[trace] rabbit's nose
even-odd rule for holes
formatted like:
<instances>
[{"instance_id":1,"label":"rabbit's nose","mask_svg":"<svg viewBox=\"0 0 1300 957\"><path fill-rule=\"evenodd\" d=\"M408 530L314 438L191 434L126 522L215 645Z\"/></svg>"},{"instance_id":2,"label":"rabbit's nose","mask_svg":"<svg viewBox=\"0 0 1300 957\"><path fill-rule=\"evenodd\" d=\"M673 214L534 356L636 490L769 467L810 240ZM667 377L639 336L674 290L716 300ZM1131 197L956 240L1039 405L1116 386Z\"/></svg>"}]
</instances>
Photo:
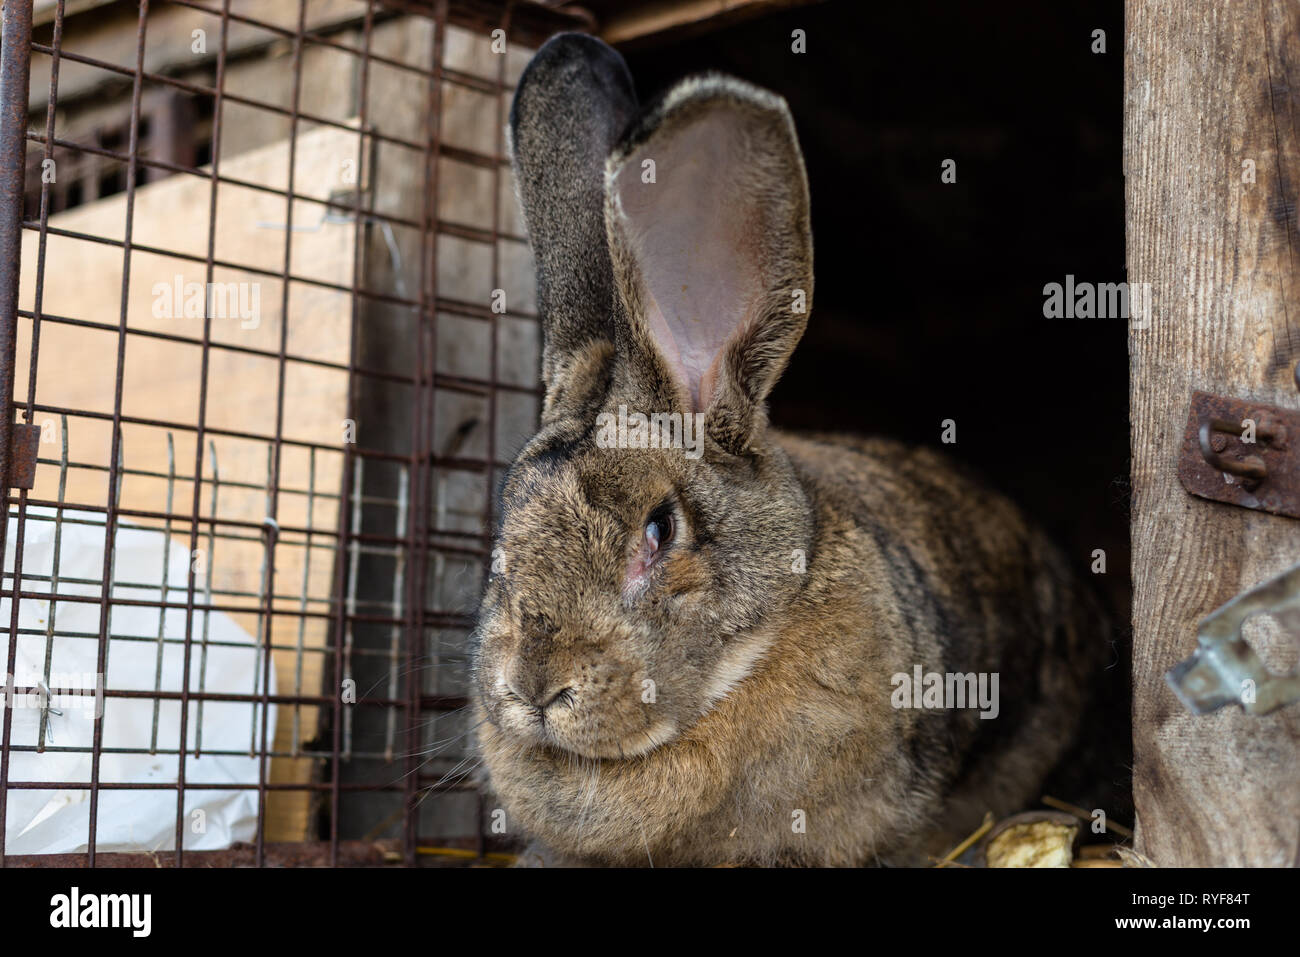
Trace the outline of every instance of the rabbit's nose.
<instances>
[{"instance_id":1,"label":"rabbit's nose","mask_svg":"<svg viewBox=\"0 0 1300 957\"><path fill-rule=\"evenodd\" d=\"M543 676L524 676L516 673L506 677L505 683L510 692L528 706L538 711L544 711L564 695L573 689L564 683L548 684Z\"/></svg>"}]
</instances>

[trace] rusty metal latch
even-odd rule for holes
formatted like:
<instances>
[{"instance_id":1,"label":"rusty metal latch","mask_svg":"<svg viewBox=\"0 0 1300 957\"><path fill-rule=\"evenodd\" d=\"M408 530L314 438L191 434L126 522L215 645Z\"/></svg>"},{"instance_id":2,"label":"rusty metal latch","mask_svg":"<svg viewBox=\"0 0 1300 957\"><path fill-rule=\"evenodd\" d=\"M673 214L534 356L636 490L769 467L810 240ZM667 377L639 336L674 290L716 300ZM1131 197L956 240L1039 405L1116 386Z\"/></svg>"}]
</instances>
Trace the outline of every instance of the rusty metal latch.
<instances>
[{"instance_id":1,"label":"rusty metal latch","mask_svg":"<svg viewBox=\"0 0 1300 957\"><path fill-rule=\"evenodd\" d=\"M1188 492L1207 499L1300 519L1300 411L1196 391L1192 397L1178 469L1179 479ZM1300 362L1295 367L1296 388L1300 390Z\"/></svg>"},{"instance_id":2,"label":"rusty metal latch","mask_svg":"<svg viewBox=\"0 0 1300 957\"><path fill-rule=\"evenodd\" d=\"M14 423L10 451L10 487L28 490L34 488L38 455L41 438L41 426L33 424Z\"/></svg>"},{"instance_id":3,"label":"rusty metal latch","mask_svg":"<svg viewBox=\"0 0 1300 957\"><path fill-rule=\"evenodd\" d=\"M1299 564L1280 575L1237 596L1204 619L1198 628L1198 647L1195 653L1168 671L1166 680L1183 704L1195 714L1206 714L1236 701L1247 714L1262 715L1300 700L1300 674L1281 676L1271 674L1240 632L1245 621L1255 614L1272 614L1286 634L1300 637L1300 568Z\"/></svg>"}]
</instances>

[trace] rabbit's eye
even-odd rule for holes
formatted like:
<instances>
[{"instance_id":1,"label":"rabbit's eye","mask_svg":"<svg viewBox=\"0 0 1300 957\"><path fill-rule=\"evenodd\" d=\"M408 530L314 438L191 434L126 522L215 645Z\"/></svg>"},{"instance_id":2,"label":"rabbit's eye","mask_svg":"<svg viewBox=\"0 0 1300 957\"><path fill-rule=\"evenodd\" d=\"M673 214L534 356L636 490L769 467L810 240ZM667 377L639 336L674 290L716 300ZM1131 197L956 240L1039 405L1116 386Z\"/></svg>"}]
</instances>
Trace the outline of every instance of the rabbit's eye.
<instances>
[{"instance_id":1,"label":"rabbit's eye","mask_svg":"<svg viewBox=\"0 0 1300 957\"><path fill-rule=\"evenodd\" d=\"M645 526L645 540L651 555L657 553L660 549L671 541L675 528L671 512L666 511L652 516Z\"/></svg>"},{"instance_id":2,"label":"rabbit's eye","mask_svg":"<svg viewBox=\"0 0 1300 957\"><path fill-rule=\"evenodd\" d=\"M643 527L642 534L627 568L624 585L624 598L630 601L642 594L649 584L651 571L657 565L676 533L676 523L671 503L665 502L651 512Z\"/></svg>"}]
</instances>

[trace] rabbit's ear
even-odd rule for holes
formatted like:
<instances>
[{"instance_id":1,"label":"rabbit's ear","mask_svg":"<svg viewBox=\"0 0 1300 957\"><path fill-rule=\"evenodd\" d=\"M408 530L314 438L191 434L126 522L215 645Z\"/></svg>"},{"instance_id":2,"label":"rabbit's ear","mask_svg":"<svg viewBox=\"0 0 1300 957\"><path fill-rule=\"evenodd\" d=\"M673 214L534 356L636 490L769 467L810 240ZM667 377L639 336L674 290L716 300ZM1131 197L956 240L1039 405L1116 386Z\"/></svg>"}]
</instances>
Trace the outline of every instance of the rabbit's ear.
<instances>
[{"instance_id":1,"label":"rabbit's ear","mask_svg":"<svg viewBox=\"0 0 1300 957\"><path fill-rule=\"evenodd\" d=\"M614 293L603 211L605 159L635 117L637 105L632 79L621 56L600 40L586 35L569 33L554 36L538 50L523 73L514 96L509 119L510 142L518 192L535 259L539 310L543 326L543 374L548 412L567 390L584 391L580 380L597 371L614 346L610 322Z\"/></svg>"},{"instance_id":2,"label":"rabbit's ear","mask_svg":"<svg viewBox=\"0 0 1300 957\"><path fill-rule=\"evenodd\" d=\"M812 296L812 248L807 181L792 119L782 98L727 76L707 76L683 81L644 117L606 164L606 216L616 281L628 314L632 344L645 364L667 373L676 384L678 403L705 412L708 431L728 452L746 452L766 423L765 401L805 328Z\"/></svg>"}]
</instances>

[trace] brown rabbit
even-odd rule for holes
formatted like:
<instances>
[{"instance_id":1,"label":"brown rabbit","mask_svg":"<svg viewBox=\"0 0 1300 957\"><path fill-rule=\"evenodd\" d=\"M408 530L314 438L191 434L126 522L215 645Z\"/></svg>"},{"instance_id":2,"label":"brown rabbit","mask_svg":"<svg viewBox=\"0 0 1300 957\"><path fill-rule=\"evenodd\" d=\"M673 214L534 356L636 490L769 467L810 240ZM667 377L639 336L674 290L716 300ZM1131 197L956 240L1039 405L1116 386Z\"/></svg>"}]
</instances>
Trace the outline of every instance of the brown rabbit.
<instances>
[{"instance_id":1,"label":"brown rabbit","mask_svg":"<svg viewBox=\"0 0 1300 957\"><path fill-rule=\"evenodd\" d=\"M518 188L537 263L545 390L541 429L512 463L501 488L497 562L485 589L475 634L474 681L480 754L511 831L527 833L557 862L654 865L781 864L839 865L912 861L936 833L965 833L987 809L1005 814L1037 799L1043 778L1075 739L1091 681L1112 658L1098 612L1059 554L1008 501L961 476L940 455L888 442L781 434L767 425L765 401L805 329L814 289L807 182L792 120L781 98L734 79L714 75L685 80L643 112L619 54L591 37L561 34L539 50L520 81L509 120ZM972 675L965 708L908 687L918 674Z\"/></svg>"}]
</instances>

